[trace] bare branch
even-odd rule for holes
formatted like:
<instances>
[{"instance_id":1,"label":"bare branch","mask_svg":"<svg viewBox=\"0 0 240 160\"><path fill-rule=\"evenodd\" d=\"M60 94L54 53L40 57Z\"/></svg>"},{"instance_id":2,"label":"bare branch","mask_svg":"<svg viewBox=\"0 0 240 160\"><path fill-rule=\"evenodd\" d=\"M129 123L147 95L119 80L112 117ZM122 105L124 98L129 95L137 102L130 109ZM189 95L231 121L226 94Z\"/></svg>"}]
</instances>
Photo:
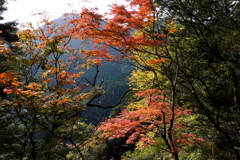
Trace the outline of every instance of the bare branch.
<instances>
[{"instance_id":1,"label":"bare branch","mask_svg":"<svg viewBox=\"0 0 240 160\"><path fill-rule=\"evenodd\" d=\"M108 105L106 106L98 104L92 104L91 102L96 98L98 97L94 97L85 105L88 107L95 107L105 109L109 108L113 108L120 104L125 96L128 92L132 91L132 89L130 89L125 92L123 94L120 98L118 102L113 105Z\"/></svg>"}]
</instances>

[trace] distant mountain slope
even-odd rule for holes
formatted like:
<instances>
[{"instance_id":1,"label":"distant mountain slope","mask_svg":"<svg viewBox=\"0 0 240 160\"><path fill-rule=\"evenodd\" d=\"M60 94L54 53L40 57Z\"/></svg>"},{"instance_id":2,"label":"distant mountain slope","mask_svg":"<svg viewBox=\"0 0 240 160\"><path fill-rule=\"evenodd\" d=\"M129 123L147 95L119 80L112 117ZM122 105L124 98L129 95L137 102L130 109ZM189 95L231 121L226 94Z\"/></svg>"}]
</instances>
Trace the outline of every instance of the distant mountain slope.
<instances>
[{"instance_id":1,"label":"distant mountain slope","mask_svg":"<svg viewBox=\"0 0 240 160\"><path fill-rule=\"evenodd\" d=\"M100 72L99 73L99 77L100 79L104 79L104 82L102 86L105 91L106 91L106 95L102 96L99 100L103 105L112 105L116 103L124 92L128 90L128 86L126 80L130 73L133 67L114 62L104 62L104 64L100 66L99 67ZM92 123L96 125L107 117L111 111L111 109L89 108L87 110L82 113L81 118L87 119L87 123ZM87 70L87 71L84 78L89 79L87 80L92 81L95 75L96 71L93 67L92 69ZM73 48L78 49L79 45L81 45L83 41L78 40L74 40L69 43L71 44ZM64 18L65 17L60 17L56 19L55 18L54 22L59 25L63 25L65 23L64 22L60 20ZM85 49L89 50L93 49L92 48L93 43L90 42L84 46ZM119 53L115 51L112 51L111 54L119 57ZM64 57L68 59L68 56Z\"/></svg>"}]
</instances>

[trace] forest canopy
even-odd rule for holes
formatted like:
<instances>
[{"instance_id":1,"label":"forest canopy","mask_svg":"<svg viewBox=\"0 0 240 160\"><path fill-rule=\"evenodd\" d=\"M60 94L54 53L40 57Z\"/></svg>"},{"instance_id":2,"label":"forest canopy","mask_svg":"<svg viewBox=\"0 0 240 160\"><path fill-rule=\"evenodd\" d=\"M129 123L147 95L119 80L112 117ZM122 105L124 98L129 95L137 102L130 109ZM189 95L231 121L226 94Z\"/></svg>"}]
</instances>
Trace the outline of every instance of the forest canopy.
<instances>
[{"instance_id":1,"label":"forest canopy","mask_svg":"<svg viewBox=\"0 0 240 160\"><path fill-rule=\"evenodd\" d=\"M10 42L12 47L8 48L1 46L1 66L7 68L0 71L1 96L0 101L1 141L3 149L0 153L0 157L4 159L107 159L122 159L126 160L157 159L191 160L220 159L240 159L240 125L239 60L240 2L230 0L139 0L126 0L125 4L112 3L110 12L106 15L99 13L96 8L84 8L79 12L65 14L62 18L62 23L51 22L48 16L42 12L41 28L35 28L29 23L30 28L17 32L18 37ZM92 119L94 114L85 111L90 108L94 113L100 110L112 109L111 115L107 118L100 117L97 123L90 123L85 119ZM10 37L2 28L2 41ZM118 72L112 73L108 68L117 68Z\"/></svg>"}]
</instances>

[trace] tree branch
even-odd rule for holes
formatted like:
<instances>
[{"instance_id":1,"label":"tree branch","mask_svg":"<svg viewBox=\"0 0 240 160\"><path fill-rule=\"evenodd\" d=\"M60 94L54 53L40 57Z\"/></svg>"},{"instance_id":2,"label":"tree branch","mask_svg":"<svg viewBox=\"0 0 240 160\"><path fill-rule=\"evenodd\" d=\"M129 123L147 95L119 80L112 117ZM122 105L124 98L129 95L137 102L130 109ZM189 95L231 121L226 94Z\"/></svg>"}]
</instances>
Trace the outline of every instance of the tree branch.
<instances>
[{"instance_id":1,"label":"tree branch","mask_svg":"<svg viewBox=\"0 0 240 160\"><path fill-rule=\"evenodd\" d=\"M132 91L132 89L128 89L130 90L125 91L121 97L120 98L118 102L113 105L108 105L106 106L98 104L94 104L90 103L96 98L98 97L94 97L85 105L88 107L95 107L105 109L109 108L113 108L120 104L122 101L124 97L128 92Z\"/></svg>"}]
</instances>

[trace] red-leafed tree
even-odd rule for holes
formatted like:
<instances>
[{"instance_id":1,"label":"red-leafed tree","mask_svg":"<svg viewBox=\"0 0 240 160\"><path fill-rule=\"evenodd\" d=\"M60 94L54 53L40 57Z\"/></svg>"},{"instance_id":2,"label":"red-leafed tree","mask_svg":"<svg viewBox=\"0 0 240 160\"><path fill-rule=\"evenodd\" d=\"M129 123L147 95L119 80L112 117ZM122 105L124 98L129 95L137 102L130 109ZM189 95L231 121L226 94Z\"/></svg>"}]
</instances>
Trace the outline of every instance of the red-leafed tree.
<instances>
[{"instance_id":1,"label":"red-leafed tree","mask_svg":"<svg viewBox=\"0 0 240 160\"><path fill-rule=\"evenodd\" d=\"M168 36L177 32L179 27L170 19L162 19L163 15L159 12L160 8L154 4L152 0L130 0L127 5L112 4L109 18L97 13L94 9L84 9L79 16L69 21L74 27L68 31L69 35L73 33L73 37L88 38L94 43L94 50L84 50L87 57L104 57L110 60L119 58L111 55L111 50L117 50L120 54L120 59L130 60L129 62L144 73L145 79L146 83L138 83L146 87L140 88L136 82L134 87L137 91L142 90L138 94L144 97L147 102L139 108L129 109L129 107L121 113L121 115L114 119L111 119L101 125L99 129L107 132L103 135L113 138L118 138L131 134L127 142L128 143L138 140L142 140L151 141L143 135L147 132L154 131L158 132L158 136L163 138L168 150L176 160L182 144L187 144L192 142L185 137L201 140L197 138L193 135L186 133L180 135L181 131L176 129L183 124L178 121L178 117L189 114L184 107L177 107L176 98L176 87L178 83L178 76L179 70L177 66L173 72L168 72L166 78L170 79L167 94L162 91L163 86L160 82L161 78L162 70L173 66L173 59L177 58L174 53L166 54L163 49L167 49L166 45L168 41ZM152 77L145 76L150 72ZM167 99L166 95L170 95Z\"/></svg>"},{"instance_id":2,"label":"red-leafed tree","mask_svg":"<svg viewBox=\"0 0 240 160\"><path fill-rule=\"evenodd\" d=\"M121 58L131 58L132 51L140 51L144 52L144 47L151 47L155 48L161 46L167 36L164 34L155 32L155 27L158 23L155 17L157 10L156 6L152 3L150 0L146 1L130 1L129 5L130 9L127 9L128 7L124 5L113 4L111 7L111 11L108 15L113 18L107 18L103 15L99 14L93 9L89 9L85 8L80 14L80 16L77 16L68 22L73 25L73 28L67 31L68 34L73 34L73 37L78 38L89 38L94 44L94 49L90 51L85 50L86 55L91 56L114 58L111 54L112 49L118 50L121 55ZM134 31L140 31L139 33L134 35Z\"/></svg>"},{"instance_id":3,"label":"red-leafed tree","mask_svg":"<svg viewBox=\"0 0 240 160\"><path fill-rule=\"evenodd\" d=\"M83 51L85 39L80 37L78 42L74 35L77 30L69 34L67 31L71 28L76 27L74 24L68 23L67 19L63 19L64 25L59 25L49 20L46 14L40 13L43 17L41 21L42 27L34 29L30 23L27 25L30 29L19 31L19 41L13 44L21 49L18 53L10 52L12 51L1 46L1 52L7 59L7 63L12 66L11 70L0 74L0 82L5 87L3 91L7 94L6 98L0 100L1 109L6 113L6 118L11 118L15 122L12 126L20 131L21 137L17 145L20 148L15 152L19 153L17 158L22 159L26 158L35 159L43 158L44 159L60 159L74 156L79 159L85 159L83 152L83 147L93 131L93 126L85 124L79 117L87 107L94 107L109 108L114 106L102 106L98 104L93 104L93 101L104 93L101 87L102 81L98 82L99 67L102 59L110 59L111 56L107 57L103 55L94 56L90 56ZM84 75L89 68L96 69L95 75L92 75L92 79L87 79ZM79 43L79 48L74 48L70 43L74 40Z\"/></svg>"},{"instance_id":4,"label":"red-leafed tree","mask_svg":"<svg viewBox=\"0 0 240 160\"><path fill-rule=\"evenodd\" d=\"M109 119L105 122L102 123L98 129L98 131L104 131L101 137L111 139L124 137L129 136L125 144L136 143L141 143L140 147L144 147L148 145L156 145L163 150L171 153L174 159L178 159L178 154L183 146L188 146L195 143L194 141L205 141L201 138L197 138L196 136L183 131L188 129L184 124L184 123L181 119L182 117L190 115L192 111L189 109L185 109L181 107L172 106L171 101L164 91L154 89L150 89L143 91L137 92L136 95L144 100L143 105L140 105L136 103L130 105L124 110L115 118ZM164 146L160 145L156 139L157 137L161 137L166 145ZM152 133L150 137L148 134Z\"/></svg>"}]
</instances>

